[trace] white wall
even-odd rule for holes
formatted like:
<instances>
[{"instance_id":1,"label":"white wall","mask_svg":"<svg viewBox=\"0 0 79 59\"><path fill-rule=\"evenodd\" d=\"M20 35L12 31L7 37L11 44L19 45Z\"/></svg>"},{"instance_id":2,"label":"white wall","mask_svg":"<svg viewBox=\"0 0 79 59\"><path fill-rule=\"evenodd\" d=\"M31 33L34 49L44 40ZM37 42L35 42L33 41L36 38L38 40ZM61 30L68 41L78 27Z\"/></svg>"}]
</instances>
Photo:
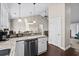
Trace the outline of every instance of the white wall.
<instances>
[{"instance_id":1,"label":"white wall","mask_svg":"<svg viewBox=\"0 0 79 59\"><path fill-rule=\"evenodd\" d=\"M39 25L42 24L43 24L44 30L45 31L49 30L48 29L48 19L38 15L39 16L31 16L23 18L22 17L22 22L18 22L18 19L15 19L11 21L11 29L12 29L17 32L20 30L22 32L30 30L28 31L39 32L40 32ZM36 23L35 24L31 24L28 26L26 26L26 24L25 19L26 19L28 23L33 23L31 22L36 21ZM26 29L26 27L27 27L27 28ZM29 30L27 30L27 29L28 29Z\"/></svg>"},{"instance_id":2,"label":"white wall","mask_svg":"<svg viewBox=\"0 0 79 59\"><path fill-rule=\"evenodd\" d=\"M68 47L70 44L70 25L71 21L70 23L71 19L71 4L70 3L66 3L65 6L65 47Z\"/></svg>"},{"instance_id":3,"label":"white wall","mask_svg":"<svg viewBox=\"0 0 79 59\"><path fill-rule=\"evenodd\" d=\"M49 7L49 43L57 46L60 47L60 48L65 50L69 45L70 34L69 30L70 32L70 12L69 7L71 7L67 4L62 3L61 5L61 3L57 3L57 5L55 2L54 4L50 4ZM60 23L54 23L59 21L60 19ZM66 8L67 8L67 9L66 10ZM60 25L57 25L58 24ZM59 31L59 32L58 33L58 31Z\"/></svg>"},{"instance_id":4,"label":"white wall","mask_svg":"<svg viewBox=\"0 0 79 59\"><path fill-rule=\"evenodd\" d=\"M71 6L71 28L70 26L71 32L71 36L74 37L75 37L75 33L76 35L79 31L78 27L79 29L79 3L72 3Z\"/></svg>"},{"instance_id":5,"label":"white wall","mask_svg":"<svg viewBox=\"0 0 79 59\"><path fill-rule=\"evenodd\" d=\"M79 21L79 3L71 3L71 23L78 23Z\"/></svg>"},{"instance_id":6,"label":"white wall","mask_svg":"<svg viewBox=\"0 0 79 59\"><path fill-rule=\"evenodd\" d=\"M51 4L49 5L49 43L57 46L61 48L64 48L65 46L64 45L65 45L65 41L64 40L65 40L65 4L58 3L58 4ZM55 21L60 20L60 19L56 19L57 18L60 17L62 22L61 24L62 24L62 32L61 33L57 33L57 29L55 27L58 27L58 26L55 26L57 23L54 23ZM58 36L58 34L60 34L62 38L62 39L59 40L57 37ZM57 45L58 43L60 43L61 45ZM58 42L58 41L61 41L61 42ZM55 19L56 19L56 20ZM60 31L61 31L61 30ZM57 33L57 34L56 34ZM62 34L62 35L61 34ZM62 40L62 41L61 40Z\"/></svg>"}]
</instances>

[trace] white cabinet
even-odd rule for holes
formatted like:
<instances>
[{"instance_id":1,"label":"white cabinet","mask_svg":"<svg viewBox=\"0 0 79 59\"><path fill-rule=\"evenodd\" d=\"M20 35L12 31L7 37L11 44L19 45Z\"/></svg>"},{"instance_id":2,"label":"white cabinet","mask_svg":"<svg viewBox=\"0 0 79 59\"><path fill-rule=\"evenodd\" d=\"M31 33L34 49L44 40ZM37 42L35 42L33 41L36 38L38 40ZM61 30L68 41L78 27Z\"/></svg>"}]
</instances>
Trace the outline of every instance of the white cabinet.
<instances>
[{"instance_id":1,"label":"white cabinet","mask_svg":"<svg viewBox=\"0 0 79 59\"><path fill-rule=\"evenodd\" d=\"M40 37L42 38L38 38L38 55L39 55L47 51L47 37Z\"/></svg>"},{"instance_id":2,"label":"white cabinet","mask_svg":"<svg viewBox=\"0 0 79 59\"><path fill-rule=\"evenodd\" d=\"M0 5L0 28L1 26L1 3Z\"/></svg>"},{"instance_id":3,"label":"white cabinet","mask_svg":"<svg viewBox=\"0 0 79 59\"><path fill-rule=\"evenodd\" d=\"M16 42L15 56L31 56L31 55L34 56L36 54L37 55L37 53L38 53L38 55L42 54L43 53L47 51L47 37L40 37L40 38L38 38L38 40L36 39L35 40L34 39L29 41L18 41L18 42ZM39 42L37 43L37 41ZM39 46L37 47L37 45ZM38 47L38 50L37 50ZM34 40L34 41L33 40ZM37 52L38 51L38 52ZM33 55L34 54L34 55Z\"/></svg>"},{"instance_id":4,"label":"white cabinet","mask_svg":"<svg viewBox=\"0 0 79 59\"><path fill-rule=\"evenodd\" d=\"M16 51L15 55L18 56L24 56L24 41L19 41L17 42L16 43L16 50L15 53Z\"/></svg>"},{"instance_id":5,"label":"white cabinet","mask_svg":"<svg viewBox=\"0 0 79 59\"><path fill-rule=\"evenodd\" d=\"M0 10L0 27L3 28L9 28L9 18L8 9L6 4L1 3L0 6L1 7Z\"/></svg>"}]
</instances>

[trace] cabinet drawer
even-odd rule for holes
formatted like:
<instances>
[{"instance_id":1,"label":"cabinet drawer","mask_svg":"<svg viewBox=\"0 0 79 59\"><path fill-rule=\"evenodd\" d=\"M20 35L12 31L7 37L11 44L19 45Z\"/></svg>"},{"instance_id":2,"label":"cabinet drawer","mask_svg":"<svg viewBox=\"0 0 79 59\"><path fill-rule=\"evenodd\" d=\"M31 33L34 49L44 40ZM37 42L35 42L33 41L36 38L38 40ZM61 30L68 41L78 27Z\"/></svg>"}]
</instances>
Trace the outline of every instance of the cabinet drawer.
<instances>
[{"instance_id":1,"label":"cabinet drawer","mask_svg":"<svg viewBox=\"0 0 79 59\"><path fill-rule=\"evenodd\" d=\"M41 40L43 41L39 41L38 43L38 47L48 46L47 45L47 41Z\"/></svg>"},{"instance_id":2,"label":"cabinet drawer","mask_svg":"<svg viewBox=\"0 0 79 59\"><path fill-rule=\"evenodd\" d=\"M47 38L38 38L38 41L47 41Z\"/></svg>"}]
</instances>

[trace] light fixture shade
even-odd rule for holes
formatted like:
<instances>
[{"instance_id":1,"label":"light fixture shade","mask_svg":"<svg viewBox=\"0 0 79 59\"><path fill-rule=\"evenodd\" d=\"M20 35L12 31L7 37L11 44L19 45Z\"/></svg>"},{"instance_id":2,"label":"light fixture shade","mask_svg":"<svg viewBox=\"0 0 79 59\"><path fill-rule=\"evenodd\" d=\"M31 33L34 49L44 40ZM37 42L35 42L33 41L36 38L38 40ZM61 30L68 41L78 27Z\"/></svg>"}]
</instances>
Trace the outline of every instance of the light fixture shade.
<instances>
[{"instance_id":1,"label":"light fixture shade","mask_svg":"<svg viewBox=\"0 0 79 59\"><path fill-rule=\"evenodd\" d=\"M22 21L19 17L18 22L22 22Z\"/></svg>"},{"instance_id":2,"label":"light fixture shade","mask_svg":"<svg viewBox=\"0 0 79 59\"><path fill-rule=\"evenodd\" d=\"M36 21L33 21L33 23L36 23Z\"/></svg>"}]
</instances>

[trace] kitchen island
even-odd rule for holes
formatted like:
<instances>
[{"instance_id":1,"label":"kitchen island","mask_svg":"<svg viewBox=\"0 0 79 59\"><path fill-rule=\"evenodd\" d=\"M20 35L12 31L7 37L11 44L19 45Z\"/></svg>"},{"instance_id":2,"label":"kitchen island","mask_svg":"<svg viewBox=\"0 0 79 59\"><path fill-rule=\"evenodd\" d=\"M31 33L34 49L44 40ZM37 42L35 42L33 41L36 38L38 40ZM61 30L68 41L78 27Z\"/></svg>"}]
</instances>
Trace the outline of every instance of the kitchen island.
<instances>
[{"instance_id":1,"label":"kitchen island","mask_svg":"<svg viewBox=\"0 0 79 59\"><path fill-rule=\"evenodd\" d=\"M16 56L16 46L18 41L22 41L27 40L25 41L30 40L32 40L36 38L37 38L38 42L38 55L39 55L47 51L47 37L44 35L34 35L32 36L26 36L13 38L9 38L9 40L7 41L1 41L0 44L0 50L3 49L11 49L10 52L10 56ZM22 54L22 56L23 56L23 55Z\"/></svg>"}]
</instances>

